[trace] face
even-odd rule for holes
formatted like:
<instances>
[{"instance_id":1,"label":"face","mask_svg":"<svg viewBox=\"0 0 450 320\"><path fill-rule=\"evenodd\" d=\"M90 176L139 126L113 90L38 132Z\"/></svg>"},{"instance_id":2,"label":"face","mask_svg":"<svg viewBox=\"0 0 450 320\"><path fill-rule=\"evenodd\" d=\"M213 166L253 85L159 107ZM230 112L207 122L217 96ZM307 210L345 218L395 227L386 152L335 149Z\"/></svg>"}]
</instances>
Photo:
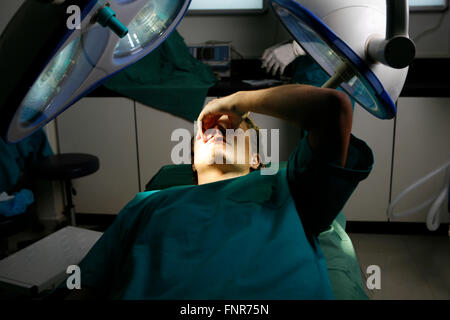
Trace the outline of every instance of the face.
<instances>
[{"instance_id":1,"label":"face","mask_svg":"<svg viewBox=\"0 0 450 320\"><path fill-rule=\"evenodd\" d=\"M204 135L205 139L202 139L199 131L194 140L194 170L201 170L202 167L214 165L230 171L235 170L241 171L246 170L250 171L250 167L257 169L259 163L259 159L256 153L253 152L249 134L257 132L253 130L248 130L246 122L241 122L238 129L230 133L232 127L227 115L223 115L205 131Z\"/></svg>"}]
</instances>

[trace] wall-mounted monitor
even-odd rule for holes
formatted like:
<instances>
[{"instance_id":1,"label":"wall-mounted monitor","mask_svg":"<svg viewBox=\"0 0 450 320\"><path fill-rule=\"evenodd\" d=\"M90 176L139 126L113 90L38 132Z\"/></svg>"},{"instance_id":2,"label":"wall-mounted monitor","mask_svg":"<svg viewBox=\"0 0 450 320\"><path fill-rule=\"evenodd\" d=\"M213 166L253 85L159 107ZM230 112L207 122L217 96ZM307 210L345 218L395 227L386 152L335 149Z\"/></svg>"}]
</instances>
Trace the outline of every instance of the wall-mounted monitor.
<instances>
[{"instance_id":1,"label":"wall-mounted monitor","mask_svg":"<svg viewBox=\"0 0 450 320\"><path fill-rule=\"evenodd\" d=\"M266 8L266 0L192 0L191 4L189 8L188 14L213 14L256 14L265 12Z\"/></svg>"},{"instance_id":2,"label":"wall-mounted monitor","mask_svg":"<svg viewBox=\"0 0 450 320\"><path fill-rule=\"evenodd\" d=\"M448 9L449 0L409 0L409 3L410 11L444 11Z\"/></svg>"}]
</instances>

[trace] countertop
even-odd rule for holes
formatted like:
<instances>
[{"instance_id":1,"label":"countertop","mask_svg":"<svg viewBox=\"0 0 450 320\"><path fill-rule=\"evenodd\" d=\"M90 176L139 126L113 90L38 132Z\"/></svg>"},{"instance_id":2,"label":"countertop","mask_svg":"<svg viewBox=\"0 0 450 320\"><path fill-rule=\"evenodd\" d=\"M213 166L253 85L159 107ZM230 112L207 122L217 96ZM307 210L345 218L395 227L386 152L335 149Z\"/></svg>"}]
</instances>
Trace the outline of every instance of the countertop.
<instances>
[{"instance_id":1,"label":"countertop","mask_svg":"<svg viewBox=\"0 0 450 320\"><path fill-rule=\"evenodd\" d=\"M450 97L450 78L447 72L450 71L450 58L444 58L434 59L429 58L427 59L415 59L411 65L408 74L405 84L400 96L407 97ZM255 90L270 87L275 85L263 85L253 86L242 81L245 80L257 80L268 79L279 80L278 85L285 83L289 83L289 77L283 78L275 77L267 73L261 67L261 61L256 59L247 59L243 60L232 60L231 77L220 79L215 86L211 87L208 92L208 96L225 96L238 91L247 90ZM120 97L121 95L101 85L87 96L92 97ZM289 75L289 66L285 71Z\"/></svg>"}]
</instances>

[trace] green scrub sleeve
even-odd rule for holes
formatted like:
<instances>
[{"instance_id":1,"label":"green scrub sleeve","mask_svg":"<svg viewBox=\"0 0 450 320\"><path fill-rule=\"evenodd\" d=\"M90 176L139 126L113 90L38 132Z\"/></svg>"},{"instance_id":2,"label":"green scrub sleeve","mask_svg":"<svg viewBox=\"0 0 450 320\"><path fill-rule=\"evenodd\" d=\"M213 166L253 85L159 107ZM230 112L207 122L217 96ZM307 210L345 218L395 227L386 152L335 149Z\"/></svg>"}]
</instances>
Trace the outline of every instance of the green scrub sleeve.
<instances>
[{"instance_id":1,"label":"green scrub sleeve","mask_svg":"<svg viewBox=\"0 0 450 320\"><path fill-rule=\"evenodd\" d=\"M369 174L373 165L373 155L371 150L366 143L352 135L351 135L346 167L342 167L337 164L326 162L319 158L312 150L309 145L306 135L300 142L297 147L290 156L287 166L287 177L290 190L295 203L296 208L306 233L316 236L322 232L328 229L332 222L340 212L360 181L364 180Z\"/></svg>"}]
</instances>

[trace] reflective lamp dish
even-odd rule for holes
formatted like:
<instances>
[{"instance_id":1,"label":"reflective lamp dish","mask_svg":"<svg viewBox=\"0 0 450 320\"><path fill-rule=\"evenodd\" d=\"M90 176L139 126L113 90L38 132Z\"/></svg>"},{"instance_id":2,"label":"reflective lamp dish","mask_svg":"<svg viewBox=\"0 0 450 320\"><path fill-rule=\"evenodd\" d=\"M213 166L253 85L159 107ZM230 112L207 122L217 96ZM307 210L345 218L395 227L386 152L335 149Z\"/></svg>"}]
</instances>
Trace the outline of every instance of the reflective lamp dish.
<instances>
[{"instance_id":1,"label":"reflective lamp dish","mask_svg":"<svg viewBox=\"0 0 450 320\"><path fill-rule=\"evenodd\" d=\"M118 0L114 1L86 0L78 1L80 20L79 28L68 29L68 5L63 3L28 0L21 6L0 37L0 58L2 75L0 96L0 127L2 136L8 142L12 143L20 141L42 127L117 72L136 62L158 47L171 33L184 16L191 1L157 0Z\"/></svg>"},{"instance_id":2,"label":"reflective lamp dish","mask_svg":"<svg viewBox=\"0 0 450 320\"><path fill-rule=\"evenodd\" d=\"M340 81L334 83L334 87L340 86L364 108L379 119L392 119L396 114L396 107L393 100L377 76L370 68L365 58L360 56L348 45L341 39L320 19L313 13L296 1L288 0L272 0L271 3L272 8L284 26L304 50L307 54L311 56L326 73L333 79L340 75Z\"/></svg>"}]
</instances>

